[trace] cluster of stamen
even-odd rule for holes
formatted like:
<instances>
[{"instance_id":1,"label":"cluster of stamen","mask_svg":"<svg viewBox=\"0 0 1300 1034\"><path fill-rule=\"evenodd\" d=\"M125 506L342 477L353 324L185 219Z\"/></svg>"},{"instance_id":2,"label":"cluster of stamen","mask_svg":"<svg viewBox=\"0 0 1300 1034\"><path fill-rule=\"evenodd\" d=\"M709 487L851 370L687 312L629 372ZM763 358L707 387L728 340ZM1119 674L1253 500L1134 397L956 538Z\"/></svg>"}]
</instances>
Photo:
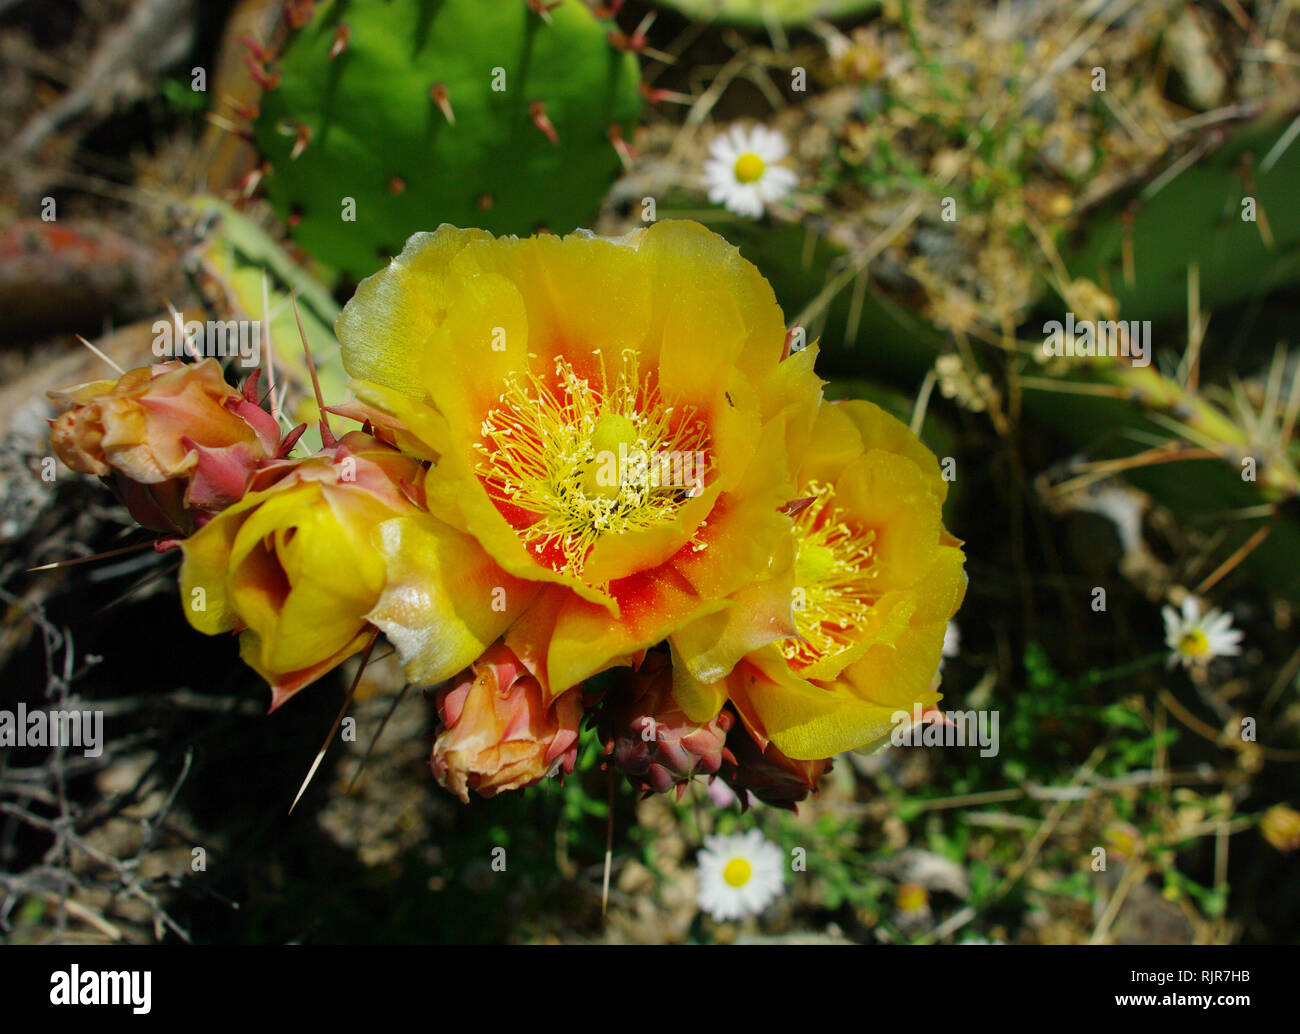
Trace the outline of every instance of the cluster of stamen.
<instances>
[{"instance_id":1,"label":"cluster of stamen","mask_svg":"<svg viewBox=\"0 0 1300 1034\"><path fill-rule=\"evenodd\" d=\"M858 627L866 619L876 599L871 583L875 576L875 531L855 528L845 518L844 512L833 504L833 487L811 481L801 494L812 501L794 516L794 533L797 545L794 619L797 635L781 642L784 657L795 667L804 666L839 653L852 645Z\"/></svg>"},{"instance_id":2,"label":"cluster of stamen","mask_svg":"<svg viewBox=\"0 0 1300 1034\"><path fill-rule=\"evenodd\" d=\"M600 349L592 352L599 370L599 383L578 375L568 358L556 357L551 379L530 369L510 374L496 406L482 420L477 472L490 495L532 555L555 571L579 576L594 544L604 536L636 531L671 521L679 505L707 484L712 461L705 459L710 440L707 425L694 408L667 406L659 393L654 373L641 374L636 351L624 350L615 376L610 376ZM660 466L655 458L688 457L684 478L661 476L665 470L683 470L680 460Z\"/></svg>"}]
</instances>

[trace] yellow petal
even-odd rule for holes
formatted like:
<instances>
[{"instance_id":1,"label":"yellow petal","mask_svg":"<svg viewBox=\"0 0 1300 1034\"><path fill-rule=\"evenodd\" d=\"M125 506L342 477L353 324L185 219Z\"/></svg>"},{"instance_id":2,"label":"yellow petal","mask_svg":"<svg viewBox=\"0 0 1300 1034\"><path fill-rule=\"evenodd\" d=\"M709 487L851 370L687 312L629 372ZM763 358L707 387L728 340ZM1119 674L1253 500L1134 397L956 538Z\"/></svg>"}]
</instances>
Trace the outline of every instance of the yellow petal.
<instances>
[{"instance_id":1,"label":"yellow petal","mask_svg":"<svg viewBox=\"0 0 1300 1034\"><path fill-rule=\"evenodd\" d=\"M865 619L854 628L852 643L843 650L818 659L799 669L799 675L806 680L825 682L833 680L847 667L878 643L892 643L913 621L921 592L915 588L886 593L874 602Z\"/></svg>"},{"instance_id":2,"label":"yellow petal","mask_svg":"<svg viewBox=\"0 0 1300 1034\"><path fill-rule=\"evenodd\" d=\"M397 445L406 453L425 460L436 460L448 449L449 435L445 420L429 405L389 388L367 381L353 380L348 385L360 400L401 422L404 428L394 432Z\"/></svg>"},{"instance_id":3,"label":"yellow petal","mask_svg":"<svg viewBox=\"0 0 1300 1034\"><path fill-rule=\"evenodd\" d=\"M818 417L827 407L821 404L823 381L813 372L818 350L815 343L788 357L778 365L760 389L761 417L765 424L783 424L786 439L785 450L793 465L806 453L810 437Z\"/></svg>"},{"instance_id":4,"label":"yellow petal","mask_svg":"<svg viewBox=\"0 0 1300 1034\"><path fill-rule=\"evenodd\" d=\"M668 220L651 224L637 243L638 252L649 265L649 278L654 290L648 329L649 340L663 340L672 300L698 289L701 283L734 299L743 319L744 345L737 358L736 368L751 384L761 384L779 361L784 348L785 324L771 287L754 265L742 257L738 248L694 221Z\"/></svg>"},{"instance_id":5,"label":"yellow petal","mask_svg":"<svg viewBox=\"0 0 1300 1034\"><path fill-rule=\"evenodd\" d=\"M676 405L710 406L727 387L746 336L745 321L736 300L722 291L696 288L669 299L659 360L659 384L664 397Z\"/></svg>"},{"instance_id":6,"label":"yellow petal","mask_svg":"<svg viewBox=\"0 0 1300 1034\"><path fill-rule=\"evenodd\" d=\"M182 559L180 579L182 605L187 619L196 630L211 635L232 630L239 625L240 619L227 590L230 551L248 505L237 504L212 520L196 533L181 543Z\"/></svg>"},{"instance_id":7,"label":"yellow petal","mask_svg":"<svg viewBox=\"0 0 1300 1034\"><path fill-rule=\"evenodd\" d=\"M879 449L905 457L921 468L932 491L936 493L941 501L947 497L948 483L942 478L938 461L934 454L907 426L877 405L864 400L848 400L830 404L851 421L859 432L864 449Z\"/></svg>"},{"instance_id":8,"label":"yellow petal","mask_svg":"<svg viewBox=\"0 0 1300 1034\"><path fill-rule=\"evenodd\" d=\"M732 690L733 699L742 699L757 715L772 742L784 753L795 760L817 760L872 743L889 733L896 710L910 709L915 700L926 706L938 699L938 694L927 690L901 692L898 696L907 698L906 704L864 699L842 683L826 686L805 682L782 672L770 654L761 665L764 674L779 690L760 680ZM882 654L892 654L892 647L883 645L877 648Z\"/></svg>"},{"instance_id":9,"label":"yellow petal","mask_svg":"<svg viewBox=\"0 0 1300 1034\"><path fill-rule=\"evenodd\" d=\"M909 459L881 450L870 450L848 465L835 484L836 501L859 526L873 530L875 555L873 585L880 592L909 587L921 579L935 560L942 526L939 501L919 467Z\"/></svg>"},{"instance_id":10,"label":"yellow petal","mask_svg":"<svg viewBox=\"0 0 1300 1034\"><path fill-rule=\"evenodd\" d=\"M557 354L579 362L599 348L609 361L615 360L624 348L634 348L643 355L646 369L657 365L657 339L647 332L651 310L651 281L646 265L627 244L604 240L581 231L562 237L548 234L521 240L506 238L471 250L476 261L485 270L504 276L518 286L526 308L530 331L527 350L535 356L540 369L548 369Z\"/></svg>"},{"instance_id":11,"label":"yellow petal","mask_svg":"<svg viewBox=\"0 0 1300 1034\"><path fill-rule=\"evenodd\" d=\"M351 377L389 387L418 399L426 397L422 367L426 340L441 324L446 315L443 287L452 258L474 240L492 239L485 231L463 230L445 224L433 233L415 233L388 267L363 280L337 320L334 327L342 348L345 368Z\"/></svg>"},{"instance_id":12,"label":"yellow petal","mask_svg":"<svg viewBox=\"0 0 1300 1034\"><path fill-rule=\"evenodd\" d=\"M529 367L530 335L529 319L520 289L508 279L497 274L481 273L456 288L444 320L422 345L421 383L436 409L448 423L453 439L478 441L481 422L501 394L511 373Z\"/></svg>"},{"instance_id":13,"label":"yellow petal","mask_svg":"<svg viewBox=\"0 0 1300 1034\"><path fill-rule=\"evenodd\" d=\"M395 518L379 525L374 532L374 544L386 562L386 583L378 602L366 617L386 634L397 649L412 684L432 684L448 678L478 658L508 628L533 600L541 586L510 577L498 567L472 538L427 515Z\"/></svg>"},{"instance_id":14,"label":"yellow petal","mask_svg":"<svg viewBox=\"0 0 1300 1034\"><path fill-rule=\"evenodd\" d=\"M316 528L299 526L289 548L304 557L286 562L293 584L278 616L274 634L263 642L264 663L273 670L290 671L321 662L358 635L366 624L365 616L378 594L383 581L383 565L372 550L353 551L336 523L322 519ZM338 577L345 572L350 578Z\"/></svg>"},{"instance_id":15,"label":"yellow petal","mask_svg":"<svg viewBox=\"0 0 1300 1034\"><path fill-rule=\"evenodd\" d=\"M272 691L271 711L276 710L301 689L330 671L366 646L372 640L374 632L365 629L333 654L318 662L305 668L288 672L267 668L262 664L263 646L255 632L247 630L240 634L239 642L241 659L267 681Z\"/></svg>"},{"instance_id":16,"label":"yellow petal","mask_svg":"<svg viewBox=\"0 0 1300 1034\"><path fill-rule=\"evenodd\" d=\"M508 633L505 642L533 670L551 699L593 675L611 667L628 664L648 648L662 641L670 630L723 605L720 599L701 599L670 564L611 586L619 601L621 615L614 617L606 608L581 600L559 587L548 587Z\"/></svg>"},{"instance_id":17,"label":"yellow petal","mask_svg":"<svg viewBox=\"0 0 1300 1034\"><path fill-rule=\"evenodd\" d=\"M726 608L695 619L668 637L674 656L674 672L701 684L719 684L744 656L766 644L783 639L795 633L790 607L793 585L792 571L788 568L785 575L753 583L734 593L728 600ZM689 707L685 710L692 719L701 720Z\"/></svg>"},{"instance_id":18,"label":"yellow petal","mask_svg":"<svg viewBox=\"0 0 1300 1034\"><path fill-rule=\"evenodd\" d=\"M727 700L727 689L725 681L708 682L695 677L688 666L678 654L675 647L670 647L672 658L672 690L678 705L690 720L701 723L710 721L717 716Z\"/></svg>"}]
</instances>

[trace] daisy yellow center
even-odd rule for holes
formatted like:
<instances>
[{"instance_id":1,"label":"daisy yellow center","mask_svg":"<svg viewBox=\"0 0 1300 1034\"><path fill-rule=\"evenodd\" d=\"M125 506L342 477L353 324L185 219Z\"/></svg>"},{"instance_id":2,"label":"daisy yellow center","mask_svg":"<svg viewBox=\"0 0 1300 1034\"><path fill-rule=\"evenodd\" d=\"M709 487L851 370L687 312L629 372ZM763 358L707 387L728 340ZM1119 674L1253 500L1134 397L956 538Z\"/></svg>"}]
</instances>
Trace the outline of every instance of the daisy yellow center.
<instances>
[{"instance_id":1,"label":"daisy yellow center","mask_svg":"<svg viewBox=\"0 0 1300 1034\"><path fill-rule=\"evenodd\" d=\"M752 877L752 867L749 861L743 858L737 857L727 861L722 873L723 879L730 887L740 888L747 884Z\"/></svg>"},{"instance_id":2,"label":"daisy yellow center","mask_svg":"<svg viewBox=\"0 0 1300 1034\"><path fill-rule=\"evenodd\" d=\"M907 912L913 912L925 908L928 902L928 893L923 886L916 884L905 884L899 890L897 897L897 904L900 910Z\"/></svg>"},{"instance_id":3,"label":"daisy yellow center","mask_svg":"<svg viewBox=\"0 0 1300 1034\"><path fill-rule=\"evenodd\" d=\"M875 576L874 531L856 528L833 502L833 487L811 482L801 495L813 501L795 515L793 531L797 545L795 569L796 592L793 618L798 635L782 642L784 657L796 666L804 666L841 652L851 646L856 631L869 615L875 596L871 583Z\"/></svg>"},{"instance_id":4,"label":"daisy yellow center","mask_svg":"<svg viewBox=\"0 0 1300 1034\"><path fill-rule=\"evenodd\" d=\"M742 154L736 159L733 170L736 179L739 183L748 184L758 181L764 174L766 167L765 161L754 152L747 152Z\"/></svg>"},{"instance_id":5,"label":"daisy yellow center","mask_svg":"<svg viewBox=\"0 0 1300 1034\"><path fill-rule=\"evenodd\" d=\"M1178 651L1185 655L1195 657L1203 655L1209 651L1209 641L1205 633L1201 629L1195 628L1183 632L1178 641Z\"/></svg>"},{"instance_id":6,"label":"daisy yellow center","mask_svg":"<svg viewBox=\"0 0 1300 1034\"><path fill-rule=\"evenodd\" d=\"M557 356L551 378L530 370L509 375L498 403L483 419L477 472L494 501L532 555L554 571L580 576L591 549L604 536L636 532L671 521L682 503L700 490L708 472L709 429L693 408L668 406L660 395L653 375L640 373L636 352L624 351L617 373L608 373L603 355L596 349L593 376L581 376L569 360Z\"/></svg>"}]
</instances>

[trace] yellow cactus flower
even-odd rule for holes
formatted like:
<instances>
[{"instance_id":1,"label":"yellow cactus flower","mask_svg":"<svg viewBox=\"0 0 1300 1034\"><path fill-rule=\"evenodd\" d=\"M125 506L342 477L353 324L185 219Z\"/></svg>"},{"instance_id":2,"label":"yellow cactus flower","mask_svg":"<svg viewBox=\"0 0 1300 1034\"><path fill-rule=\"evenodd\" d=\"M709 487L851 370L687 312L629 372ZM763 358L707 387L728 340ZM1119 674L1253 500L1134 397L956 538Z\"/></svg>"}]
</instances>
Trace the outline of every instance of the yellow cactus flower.
<instances>
[{"instance_id":1,"label":"yellow cactus flower","mask_svg":"<svg viewBox=\"0 0 1300 1034\"><path fill-rule=\"evenodd\" d=\"M351 432L334 446L306 459L271 462L256 474L247 495L179 544L184 555L180 575L183 605L190 623L206 635L238 630L242 659L271 683L273 708L365 646L371 635L370 616L384 595L388 575L384 555L376 543L383 524L419 514L417 486L423 465L360 432Z\"/></svg>"},{"instance_id":2,"label":"yellow cactus flower","mask_svg":"<svg viewBox=\"0 0 1300 1034\"><path fill-rule=\"evenodd\" d=\"M518 610L503 638L552 699L595 673L633 660L692 620L736 606L731 598L749 586L746 615L734 628L735 657L794 632L789 589L776 575L793 564L792 519L781 511L794 490L789 448L807 435L821 396L811 348L787 357L784 319L767 282L729 243L695 223L665 221L613 241L586 234L495 239L481 231L449 227L413 236L397 260L362 283L336 324L346 366L362 401L385 411L421 440L436 460L424 482L430 514L474 541L491 562L527 585L522 595L501 585L457 588L460 611L493 606L502 595ZM442 669L431 640L401 650L412 678Z\"/></svg>"},{"instance_id":3,"label":"yellow cactus flower","mask_svg":"<svg viewBox=\"0 0 1300 1034\"><path fill-rule=\"evenodd\" d=\"M822 406L798 471L792 535L797 553L793 567L794 635L749 653L727 676L713 680L689 656L675 656L675 692L686 715L697 721L712 716L729 699L760 746L771 742L792 759L806 762L877 743L890 733L894 713L932 705L940 697L934 687L948 621L960 606L966 584L960 543L945 531L940 510L948 488L934 456L907 427L870 402L850 401ZM681 630L673 640L674 650L706 638L726 644L746 618L740 606L719 626L713 618Z\"/></svg>"}]
</instances>

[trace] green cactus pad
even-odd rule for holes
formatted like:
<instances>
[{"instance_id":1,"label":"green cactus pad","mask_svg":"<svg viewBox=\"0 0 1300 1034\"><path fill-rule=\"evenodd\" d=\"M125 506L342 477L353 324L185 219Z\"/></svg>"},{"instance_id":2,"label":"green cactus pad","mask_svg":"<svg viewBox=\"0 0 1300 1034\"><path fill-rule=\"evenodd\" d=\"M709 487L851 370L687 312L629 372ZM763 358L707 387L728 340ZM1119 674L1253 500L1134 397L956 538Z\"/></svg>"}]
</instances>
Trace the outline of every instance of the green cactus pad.
<instances>
[{"instance_id":1,"label":"green cactus pad","mask_svg":"<svg viewBox=\"0 0 1300 1034\"><path fill-rule=\"evenodd\" d=\"M770 21L786 25L804 24L814 19L840 19L878 8L880 0L657 0L664 6L676 9L688 17L702 21L713 21L749 25L762 25Z\"/></svg>"},{"instance_id":2,"label":"green cactus pad","mask_svg":"<svg viewBox=\"0 0 1300 1034\"><path fill-rule=\"evenodd\" d=\"M1224 144L1169 180L1149 198L1126 199L1133 204L1131 226L1124 224L1125 198L1089 219L1076 252L1065 260L1072 273L1109 286L1126 318L1164 320L1181 318L1186 312L1188 271L1193 262L1199 266L1202 302L1211 307L1237 303L1296 283L1300 241L1300 209L1294 202L1300 178L1300 146L1284 140L1295 114L1294 108L1284 108L1249 123L1226 138ZM1272 241L1266 241L1259 222L1242 220L1242 200L1252 196L1267 222ZM1134 282L1125 281L1122 258L1125 238L1132 240ZM1267 171L1262 171L1262 160L1276 148L1278 157ZM1253 171L1253 189L1248 189L1242 168Z\"/></svg>"},{"instance_id":3,"label":"green cactus pad","mask_svg":"<svg viewBox=\"0 0 1300 1034\"><path fill-rule=\"evenodd\" d=\"M518 0L335 0L318 4L311 22L293 34L271 70L282 78L279 86L264 95L254 136L272 168L265 181L268 199L291 224L294 239L329 268L357 279L400 250L410 233L445 223L481 227L497 234L527 234L544 227L560 234L588 224L621 165L608 133L615 125L628 140L641 104L636 56L613 48L606 37L614 23L597 19L584 4L569 1L551 11L547 22ZM540 102L555 132L555 144L533 119L533 105ZM455 123L449 120L431 94L436 83L444 85ZM345 197L355 201L355 221L344 220ZM348 42L332 60L329 54L342 34Z\"/></svg>"}]
</instances>

